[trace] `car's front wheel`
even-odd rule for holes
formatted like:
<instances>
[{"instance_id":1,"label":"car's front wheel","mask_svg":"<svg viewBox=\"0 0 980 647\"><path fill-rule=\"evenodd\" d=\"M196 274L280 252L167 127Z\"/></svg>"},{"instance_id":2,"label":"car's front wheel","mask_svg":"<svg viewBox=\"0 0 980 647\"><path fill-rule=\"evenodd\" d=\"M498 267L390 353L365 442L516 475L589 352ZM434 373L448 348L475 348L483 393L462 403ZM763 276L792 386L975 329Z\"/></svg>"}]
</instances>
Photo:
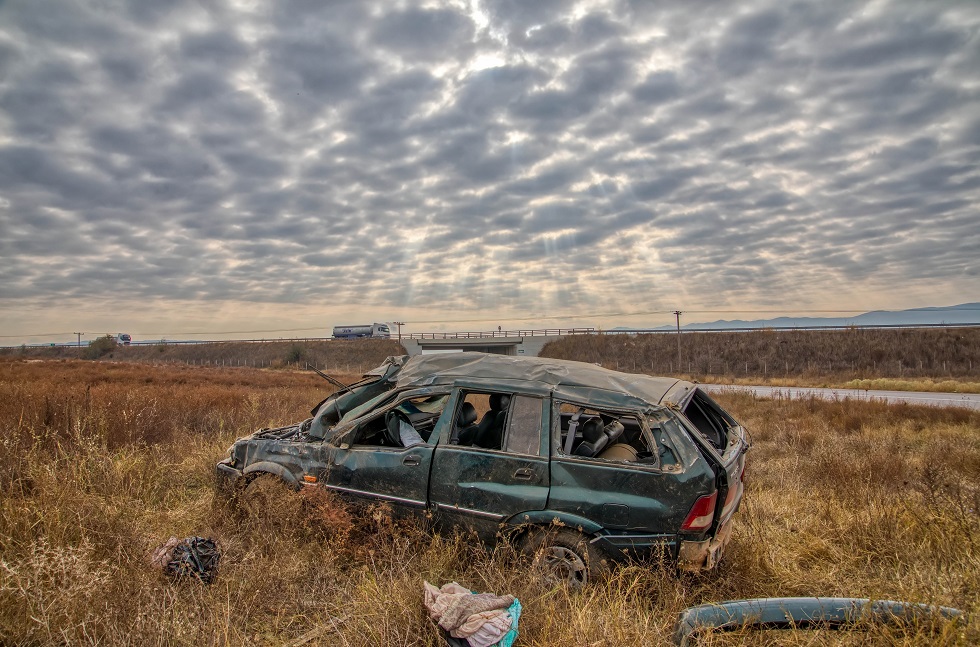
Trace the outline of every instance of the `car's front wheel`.
<instances>
[{"instance_id":1,"label":"car's front wheel","mask_svg":"<svg viewBox=\"0 0 980 647\"><path fill-rule=\"evenodd\" d=\"M252 478L238 493L237 502L240 510L248 517L256 519L261 519L282 510L284 506L291 502L293 491L283 480L273 474L261 473Z\"/></svg>"},{"instance_id":2,"label":"car's front wheel","mask_svg":"<svg viewBox=\"0 0 980 647\"><path fill-rule=\"evenodd\" d=\"M581 587L608 571L608 561L604 555L590 543L582 533L568 528L540 529L529 535L524 547L525 552L531 556L533 569L537 576L551 584L565 583L571 587Z\"/></svg>"}]
</instances>

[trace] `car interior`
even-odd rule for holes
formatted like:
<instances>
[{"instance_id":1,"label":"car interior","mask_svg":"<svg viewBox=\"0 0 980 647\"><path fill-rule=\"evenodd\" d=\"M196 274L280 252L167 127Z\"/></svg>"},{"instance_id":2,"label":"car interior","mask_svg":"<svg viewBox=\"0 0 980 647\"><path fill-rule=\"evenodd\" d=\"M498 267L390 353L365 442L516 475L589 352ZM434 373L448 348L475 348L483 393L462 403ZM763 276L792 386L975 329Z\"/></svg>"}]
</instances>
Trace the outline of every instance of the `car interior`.
<instances>
[{"instance_id":1,"label":"car interior","mask_svg":"<svg viewBox=\"0 0 980 647\"><path fill-rule=\"evenodd\" d=\"M705 438L719 451L723 451L728 443L729 431L733 423L704 395L697 390L684 410L684 414L700 433Z\"/></svg>"},{"instance_id":2,"label":"car interior","mask_svg":"<svg viewBox=\"0 0 980 647\"><path fill-rule=\"evenodd\" d=\"M657 447L651 448L637 417L608 410L604 411L569 403L559 403L560 444L555 449L557 454L593 459L663 465L675 463L676 459L668 444L657 441ZM420 442L428 443L449 396L444 394L409 398L360 424L353 445L402 448ZM513 397L507 393L467 392L457 408L450 443L462 446L494 450L502 450L507 419ZM695 396L684 411L688 419L716 447L727 438L728 423L717 408ZM655 438L661 433L655 426L652 430Z\"/></svg>"},{"instance_id":3,"label":"car interior","mask_svg":"<svg viewBox=\"0 0 980 647\"><path fill-rule=\"evenodd\" d=\"M458 410L450 444L496 450L502 449L504 430L512 395L501 393L468 392L464 394L464 399Z\"/></svg>"},{"instance_id":4,"label":"car interior","mask_svg":"<svg viewBox=\"0 0 980 647\"><path fill-rule=\"evenodd\" d=\"M642 432L642 428L636 417L608 411L600 411L589 408L566 403L562 403L559 408L560 443L556 450L561 454L585 458L658 464L659 456L651 450Z\"/></svg>"},{"instance_id":5,"label":"car interior","mask_svg":"<svg viewBox=\"0 0 980 647\"><path fill-rule=\"evenodd\" d=\"M408 424L421 439L421 441L427 443L448 399L448 395L432 395L403 400L394 407L369 419L361 424L356 432L354 444L359 445L390 447L405 447L403 423Z\"/></svg>"}]
</instances>

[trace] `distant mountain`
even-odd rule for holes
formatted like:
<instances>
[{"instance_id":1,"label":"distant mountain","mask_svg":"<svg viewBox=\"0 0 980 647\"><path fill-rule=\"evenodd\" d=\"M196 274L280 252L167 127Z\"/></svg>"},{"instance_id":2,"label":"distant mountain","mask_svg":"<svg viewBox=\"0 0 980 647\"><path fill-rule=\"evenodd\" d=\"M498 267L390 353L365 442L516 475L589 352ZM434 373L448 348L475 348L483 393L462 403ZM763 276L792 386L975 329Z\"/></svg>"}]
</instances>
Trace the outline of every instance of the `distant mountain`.
<instances>
[{"instance_id":1,"label":"distant mountain","mask_svg":"<svg viewBox=\"0 0 980 647\"><path fill-rule=\"evenodd\" d=\"M720 330L742 328L761 328L770 327L777 328L798 327L863 325L867 326L884 325L962 324L980 323L980 303L966 303L947 307L927 307L898 311L874 311L850 317L779 317L771 319L743 320L719 320L711 322L682 324L681 329L705 329ZM675 326L666 325L647 329L652 330L674 330ZM615 328L616 332L639 328Z\"/></svg>"}]
</instances>

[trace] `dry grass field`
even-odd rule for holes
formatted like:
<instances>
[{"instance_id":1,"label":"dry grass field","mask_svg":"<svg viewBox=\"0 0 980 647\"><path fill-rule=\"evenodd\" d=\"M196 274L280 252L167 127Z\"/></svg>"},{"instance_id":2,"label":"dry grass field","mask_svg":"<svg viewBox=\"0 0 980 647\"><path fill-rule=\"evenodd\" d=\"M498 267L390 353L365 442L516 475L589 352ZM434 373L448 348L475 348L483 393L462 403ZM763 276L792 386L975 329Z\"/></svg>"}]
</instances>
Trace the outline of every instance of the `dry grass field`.
<instances>
[{"instance_id":1,"label":"dry grass field","mask_svg":"<svg viewBox=\"0 0 980 647\"><path fill-rule=\"evenodd\" d=\"M542 354L549 357L599 363L615 370L662 375L676 375L705 382L737 382L761 384L914 390L935 390L980 391L980 328L952 328L948 329L905 329L814 331L775 331L688 333L681 334L681 360L678 368L677 337L672 334L617 334L569 336L546 346Z\"/></svg>"},{"instance_id":2,"label":"dry grass field","mask_svg":"<svg viewBox=\"0 0 980 647\"><path fill-rule=\"evenodd\" d=\"M110 351L97 358L103 361L161 364L188 364L198 366L225 367L303 368L307 363L329 371L359 373L380 365L387 356L402 355L406 352L396 340L372 339L334 341L312 340L250 342L223 342L199 344L164 343L144 346L114 346ZM15 359L93 359L89 346L77 347L29 347L0 349L0 358Z\"/></svg>"},{"instance_id":3,"label":"dry grass field","mask_svg":"<svg viewBox=\"0 0 980 647\"><path fill-rule=\"evenodd\" d=\"M418 524L395 522L383 507L356 513L323 493L289 494L259 515L240 511L214 495L212 470L234 438L261 427L298 420L329 390L327 384L308 372L6 359L0 365L0 645L440 645L422 606L422 580L440 584L454 579L476 590L516 594L524 604L519 645L615 646L668 644L675 615L688 605L755 596L829 595L898 599L955 606L972 615L968 621L844 633L803 631L707 635L698 644L972 645L980 640L980 413L862 402L766 401L737 393L718 397L750 430L754 441L746 474L747 490L730 551L719 572L683 578L653 564L631 565L581 591L547 587L527 577L527 565L505 546L492 552L461 537L432 537ZM217 537L225 553L214 584L171 583L145 564L148 551L172 535Z\"/></svg>"},{"instance_id":4,"label":"dry grass field","mask_svg":"<svg viewBox=\"0 0 980 647\"><path fill-rule=\"evenodd\" d=\"M672 334L598 334L569 336L544 347L543 356L597 363L616 370L682 377L705 382L919 391L980 392L980 328L951 328L947 329L814 330L688 333L681 335L681 363L677 361L677 337ZM308 363L332 371L357 373L377 366L388 356L406 353L397 340L366 339L353 341L339 340L311 340L185 344L161 344L112 348L100 356L90 347L34 347L0 348L0 359L92 359L159 364L190 364L195 366L301 368Z\"/></svg>"},{"instance_id":5,"label":"dry grass field","mask_svg":"<svg viewBox=\"0 0 980 647\"><path fill-rule=\"evenodd\" d=\"M708 380L703 376L679 375L680 379L727 385L764 385L776 387L813 387L845 389L949 393L980 393L980 382L964 379L941 379L919 378L900 379L895 378L853 379L834 379L828 376L788 377L771 378L720 376Z\"/></svg>"}]
</instances>

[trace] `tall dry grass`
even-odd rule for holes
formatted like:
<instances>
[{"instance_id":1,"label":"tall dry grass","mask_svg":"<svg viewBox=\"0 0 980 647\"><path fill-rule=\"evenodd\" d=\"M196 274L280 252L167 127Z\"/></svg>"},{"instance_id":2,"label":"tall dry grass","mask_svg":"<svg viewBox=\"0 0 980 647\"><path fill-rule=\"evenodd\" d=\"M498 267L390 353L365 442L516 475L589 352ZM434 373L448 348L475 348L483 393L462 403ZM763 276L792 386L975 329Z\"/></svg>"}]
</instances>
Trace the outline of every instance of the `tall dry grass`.
<instances>
[{"instance_id":1,"label":"tall dry grass","mask_svg":"<svg viewBox=\"0 0 980 647\"><path fill-rule=\"evenodd\" d=\"M662 375L676 375L706 381L725 379L778 384L783 381L809 386L856 386L887 380L889 389L980 391L980 328L916 329L886 329L874 330L856 329L830 331L773 331L690 333L681 334L681 361L677 359L677 337L673 334L598 334L569 336L544 347L543 356L597 363L617 370ZM397 340L312 340L216 343L118 347L101 360L158 363L187 363L192 365L266 367L301 366L310 363L329 370L357 373L377 366L388 356L406 353ZM0 358L77 359L83 357L86 347L0 348Z\"/></svg>"},{"instance_id":2,"label":"tall dry grass","mask_svg":"<svg viewBox=\"0 0 980 647\"><path fill-rule=\"evenodd\" d=\"M755 596L836 595L902 599L956 606L975 616L980 612L980 528L977 487L980 482L980 419L976 413L862 402L764 401L740 393L718 396L753 432L746 495L727 560L717 573L681 578L653 564L630 565L580 592L548 587L528 577L526 565L506 546L490 551L462 537L432 537L421 523L395 521L384 507L352 510L321 491L272 494L274 504L258 515L227 505L211 487L214 465L234 438L259 427L299 420L326 391L315 378L294 372L138 366L76 362L1 362L0 367L0 492L0 644L220 645L439 645L439 640L422 607L421 581L458 581L476 590L516 594L524 604L519 645L666 645L677 611L702 602ZM972 619L968 624L941 623L934 627L876 628L850 635L805 632L707 636L701 644L975 644L980 638L980 624ZM145 553L171 535L215 536L225 551L215 584L171 583L145 565Z\"/></svg>"},{"instance_id":3,"label":"tall dry grass","mask_svg":"<svg viewBox=\"0 0 980 647\"><path fill-rule=\"evenodd\" d=\"M303 368L307 363L327 371L359 374L378 366L389 356L404 355L405 351L397 340L375 339L353 340L301 340L250 342L219 342L196 344L163 343L149 346L117 346L99 359L104 362L131 362L161 364L185 364L216 367ZM86 347L69 347L0 348L0 358L15 359L85 359Z\"/></svg>"},{"instance_id":4,"label":"tall dry grass","mask_svg":"<svg viewBox=\"0 0 980 647\"><path fill-rule=\"evenodd\" d=\"M941 329L802 331L776 331L688 333L681 334L681 358L678 364L677 337L673 334L650 334L632 335L614 334L569 336L547 345L541 354L550 357L598 363L617 370L662 375L681 375L704 381L747 377L753 381L786 379L812 386L826 384L829 378L834 386L852 380L882 378L908 379L927 378L977 382L980 377L980 328Z\"/></svg>"}]
</instances>

